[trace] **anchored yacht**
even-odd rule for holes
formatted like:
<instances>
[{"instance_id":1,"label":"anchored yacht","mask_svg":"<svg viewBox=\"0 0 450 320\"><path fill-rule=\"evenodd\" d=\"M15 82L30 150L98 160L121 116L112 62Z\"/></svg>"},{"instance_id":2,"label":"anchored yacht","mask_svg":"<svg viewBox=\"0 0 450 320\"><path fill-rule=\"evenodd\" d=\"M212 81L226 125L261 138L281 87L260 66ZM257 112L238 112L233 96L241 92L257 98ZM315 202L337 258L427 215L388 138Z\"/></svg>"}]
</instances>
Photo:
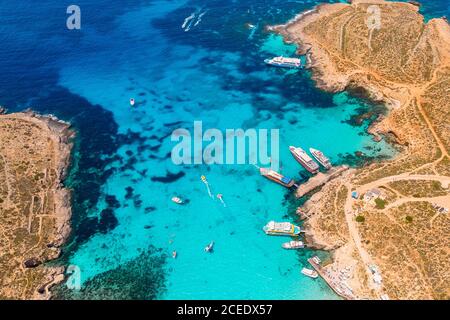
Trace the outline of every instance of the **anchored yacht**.
<instances>
[{"instance_id":1,"label":"anchored yacht","mask_svg":"<svg viewBox=\"0 0 450 320\"><path fill-rule=\"evenodd\" d=\"M319 150L312 148L309 149L310 152L317 161L324 167L328 170L329 169L332 167L330 160Z\"/></svg>"},{"instance_id":2,"label":"anchored yacht","mask_svg":"<svg viewBox=\"0 0 450 320\"><path fill-rule=\"evenodd\" d=\"M302 64L300 59L296 58L289 58L281 56L277 57L275 57L271 59L265 59L264 61L266 64L278 67L291 68L301 68Z\"/></svg>"},{"instance_id":3,"label":"anchored yacht","mask_svg":"<svg viewBox=\"0 0 450 320\"><path fill-rule=\"evenodd\" d=\"M315 174L319 172L319 166L302 148L298 147L290 146L289 148L292 154L297 161L307 170L311 173Z\"/></svg>"}]
</instances>

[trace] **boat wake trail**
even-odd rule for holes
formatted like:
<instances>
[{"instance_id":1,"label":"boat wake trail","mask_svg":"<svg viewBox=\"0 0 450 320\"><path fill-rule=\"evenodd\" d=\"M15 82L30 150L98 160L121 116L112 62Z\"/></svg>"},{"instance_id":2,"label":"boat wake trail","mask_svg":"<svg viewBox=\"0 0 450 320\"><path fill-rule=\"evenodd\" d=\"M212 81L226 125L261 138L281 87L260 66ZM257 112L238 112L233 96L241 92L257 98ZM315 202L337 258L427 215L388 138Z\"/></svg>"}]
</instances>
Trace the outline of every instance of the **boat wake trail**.
<instances>
[{"instance_id":1,"label":"boat wake trail","mask_svg":"<svg viewBox=\"0 0 450 320\"><path fill-rule=\"evenodd\" d=\"M202 17L206 14L208 10L203 11L205 12L200 13L200 14L197 19L196 24L195 22L194 26L200 25L198 24L202 21Z\"/></svg>"},{"instance_id":2,"label":"boat wake trail","mask_svg":"<svg viewBox=\"0 0 450 320\"><path fill-rule=\"evenodd\" d=\"M191 28L198 26L201 22L202 21L202 17L206 14L208 10L206 10L202 12L201 10L197 10L190 15L184 19L184 21L181 27L185 32L187 32L191 30Z\"/></svg>"},{"instance_id":3,"label":"boat wake trail","mask_svg":"<svg viewBox=\"0 0 450 320\"><path fill-rule=\"evenodd\" d=\"M195 18L196 13L195 12L190 15L191 16L186 17L181 27L182 27L183 30L184 28L186 32L186 27L188 27L189 28L192 22L190 23L188 22L192 21L191 20ZM188 26L188 23L189 23L189 24Z\"/></svg>"},{"instance_id":4,"label":"boat wake trail","mask_svg":"<svg viewBox=\"0 0 450 320\"><path fill-rule=\"evenodd\" d=\"M252 40L259 26L259 22L255 25L257 26L250 24L248 24L248 28L249 27L251 31L248 37L249 40Z\"/></svg>"}]
</instances>

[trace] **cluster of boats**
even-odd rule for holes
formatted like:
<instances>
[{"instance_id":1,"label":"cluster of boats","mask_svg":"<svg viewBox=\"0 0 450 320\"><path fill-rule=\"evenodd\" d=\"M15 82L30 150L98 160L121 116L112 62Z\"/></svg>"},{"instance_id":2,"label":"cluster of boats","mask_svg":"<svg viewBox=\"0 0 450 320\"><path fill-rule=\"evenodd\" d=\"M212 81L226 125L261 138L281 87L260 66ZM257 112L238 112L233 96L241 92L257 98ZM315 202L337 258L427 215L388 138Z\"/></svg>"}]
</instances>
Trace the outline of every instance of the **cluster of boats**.
<instances>
[{"instance_id":1,"label":"cluster of boats","mask_svg":"<svg viewBox=\"0 0 450 320\"><path fill-rule=\"evenodd\" d=\"M332 167L330 160L319 150L311 148L309 150L311 154L317 161L317 162L312 159L302 148L298 147L290 146L289 149L292 154L297 161L308 171L313 174L319 173L319 169L318 161L324 168L328 170Z\"/></svg>"},{"instance_id":2,"label":"cluster of boats","mask_svg":"<svg viewBox=\"0 0 450 320\"><path fill-rule=\"evenodd\" d=\"M298 147L290 146L289 149L295 159L309 172L313 174L317 174L320 168L318 163L320 163L324 168L328 170L332 167L330 160L319 150L312 148L308 149L316 161L313 160L302 148ZM295 186L295 181L291 178L283 175L273 170L265 168L260 168L260 174L265 177L271 180L288 188Z\"/></svg>"},{"instance_id":3,"label":"cluster of boats","mask_svg":"<svg viewBox=\"0 0 450 320\"><path fill-rule=\"evenodd\" d=\"M270 221L263 227L263 231L268 235L279 236L289 236L294 237L299 236L302 231L300 227L293 224L289 222L280 222ZM305 244L301 241L297 241L293 240L292 241L286 242L282 244L282 248L290 250L293 249L298 249L305 248ZM314 270L303 268L301 271L301 273L309 277L314 278L318 278L318 273ZM316 263L320 263L320 261Z\"/></svg>"},{"instance_id":4,"label":"cluster of boats","mask_svg":"<svg viewBox=\"0 0 450 320\"><path fill-rule=\"evenodd\" d=\"M268 235L281 236L289 236L294 237L299 236L302 231L300 227L293 224L289 222L280 222L270 221L263 227L263 231ZM281 244L284 249L299 249L305 247L303 241L292 241Z\"/></svg>"}]
</instances>

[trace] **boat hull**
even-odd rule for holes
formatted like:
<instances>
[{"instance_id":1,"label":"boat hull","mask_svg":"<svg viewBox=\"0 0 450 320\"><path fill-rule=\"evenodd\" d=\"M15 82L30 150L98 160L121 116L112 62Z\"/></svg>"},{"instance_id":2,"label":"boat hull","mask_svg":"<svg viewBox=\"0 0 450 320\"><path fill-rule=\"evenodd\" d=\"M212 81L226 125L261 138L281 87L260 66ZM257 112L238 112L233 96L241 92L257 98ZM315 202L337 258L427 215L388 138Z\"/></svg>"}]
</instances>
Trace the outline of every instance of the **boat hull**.
<instances>
[{"instance_id":1,"label":"boat hull","mask_svg":"<svg viewBox=\"0 0 450 320\"><path fill-rule=\"evenodd\" d=\"M270 59L265 59L264 62L268 65L281 68L299 69L303 67L300 65L295 65L272 62Z\"/></svg>"},{"instance_id":2,"label":"boat hull","mask_svg":"<svg viewBox=\"0 0 450 320\"><path fill-rule=\"evenodd\" d=\"M276 177L265 172L261 169L260 171L261 175L262 175L266 178L283 186L287 188L290 188L294 186L295 185L295 181L292 179L288 182L287 183ZM280 176L282 177L281 174Z\"/></svg>"},{"instance_id":3,"label":"boat hull","mask_svg":"<svg viewBox=\"0 0 450 320\"><path fill-rule=\"evenodd\" d=\"M300 227L296 226L294 226L294 230L291 232L286 232L280 231L270 230L265 227L263 228L264 232L268 235L277 236L290 236L295 237L300 235L301 231Z\"/></svg>"},{"instance_id":4,"label":"boat hull","mask_svg":"<svg viewBox=\"0 0 450 320\"><path fill-rule=\"evenodd\" d=\"M301 249L305 247L303 243L299 244L293 245L290 243L284 243L283 245L282 243L282 248L289 250L292 250Z\"/></svg>"},{"instance_id":5,"label":"boat hull","mask_svg":"<svg viewBox=\"0 0 450 320\"><path fill-rule=\"evenodd\" d=\"M301 271L302 275L303 273L304 275L314 279L318 277L318 273L316 271L307 269L305 268L304 267Z\"/></svg>"},{"instance_id":6,"label":"boat hull","mask_svg":"<svg viewBox=\"0 0 450 320\"><path fill-rule=\"evenodd\" d=\"M328 170L331 169L332 166L329 160L328 159L326 160L322 159L318 154L310 149L310 151L315 160L321 165Z\"/></svg>"},{"instance_id":7,"label":"boat hull","mask_svg":"<svg viewBox=\"0 0 450 320\"><path fill-rule=\"evenodd\" d=\"M290 150L290 151L293 156L297 161L299 163L309 172L313 174L315 174L319 172L319 168L312 168L292 150Z\"/></svg>"},{"instance_id":8,"label":"boat hull","mask_svg":"<svg viewBox=\"0 0 450 320\"><path fill-rule=\"evenodd\" d=\"M275 236L292 236L294 237L300 235L298 234L289 233L279 232L270 231L266 231L264 232L268 235Z\"/></svg>"},{"instance_id":9,"label":"boat hull","mask_svg":"<svg viewBox=\"0 0 450 320\"><path fill-rule=\"evenodd\" d=\"M291 188L295 183L296 182L292 180L291 182L287 184L281 181L270 176L265 175L266 178L283 186L287 188Z\"/></svg>"}]
</instances>

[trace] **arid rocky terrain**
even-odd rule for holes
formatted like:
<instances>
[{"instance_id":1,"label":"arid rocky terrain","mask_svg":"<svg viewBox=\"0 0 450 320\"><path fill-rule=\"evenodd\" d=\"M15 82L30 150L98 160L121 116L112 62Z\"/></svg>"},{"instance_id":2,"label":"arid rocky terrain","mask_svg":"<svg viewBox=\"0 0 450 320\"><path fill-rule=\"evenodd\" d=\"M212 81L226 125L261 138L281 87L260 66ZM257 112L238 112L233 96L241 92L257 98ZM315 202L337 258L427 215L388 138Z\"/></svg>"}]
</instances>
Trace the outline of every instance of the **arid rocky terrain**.
<instances>
[{"instance_id":1,"label":"arid rocky terrain","mask_svg":"<svg viewBox=\"0 0 450 320\"><path fill-rule=\"evenodd\" d=\"M325 263L331 279L355 299L450 299L450 221L449 217L450 199L449 190L450 174L450 27L446 19L433 19L425 23L415 4L391 2L379 0L355 0L350 3L320 5L313 11L300 16L286 25L271 27L272 31L282 34L286 41L299 45L299 53L308 55L308 65L318 86L325 90L335 92L346 90L363 96L375 102L383 102L389 109L389 114L370 127L375 139L384 137L398 146L399 153L394 159L351 170L328 183L307 202L303 209L309 217L306 223L308 241L316 247L332 250L333 260Z\"/></svg>"},{"instance_id":2,"label":"arid rocky terrain","mask_svg":"<svg viewBox=\"0 0 450 320\"><path fill-rule=\"evenodd\" d=\"M60 248L70 233L70 192L61 185L69 163L71 147L70 139L73 134L68 124L57 120L56 118L39 116L32 113L0 114L0 286L0 299L48 299L50 295L49 288L54 284L63 280L63 267L47 267L45 263L58 257L60 253Z\"/></svg>"}]
</instances>

